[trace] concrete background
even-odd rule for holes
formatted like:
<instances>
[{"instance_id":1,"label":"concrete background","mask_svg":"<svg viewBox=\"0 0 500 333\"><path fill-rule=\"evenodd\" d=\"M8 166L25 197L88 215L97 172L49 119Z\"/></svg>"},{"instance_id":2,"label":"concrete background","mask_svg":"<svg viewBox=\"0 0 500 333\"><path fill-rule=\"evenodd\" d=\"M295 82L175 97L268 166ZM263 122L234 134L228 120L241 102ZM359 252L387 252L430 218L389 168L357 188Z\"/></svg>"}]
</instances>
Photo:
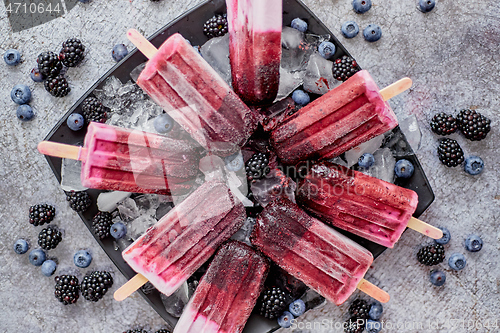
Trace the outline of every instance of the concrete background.
<instances>
[{"instance_id":1,"label":"concrete background","mask_svg":"<svg viewBox=\"0 0 500 333\"><path fill-rule=\"evenodd\" d=\"M438 226L447 226L453 237L446 247L447 259L452 252L463 252L468 260L464 271L452 272L445 262L437 266L447 273L447 281L443 287L433 287L428 280L430 269L417 263L415 255L421 245L430 241L412 231L405 233L394 249L387 251L375 261L366 278L390 293L392 299L384 308L383 320L392 323L385 332L499 332L499 328L484 328L486 323L500 319L500 233L498 228L500 211L498 128L500 77L500 6L497 1L438 1L435 10L425 15L416 9L416 0L402 1L396 0L374 1L370 11L362 15L353 13L350 0L305 0L306 4L333 32L364 68L369 70L381 87L406 75L414 80L413 89L390 101L400 120L415 113L423 133L422 147L417 153L437 198L421 219ZM147 36L201 1L193 0L152 2L148 0L93 0L88 4L79 4L63 16L42 25L16 33L11 32L5 7L0 4L0 54L9 48L17 48L23 55L23 63L14 68L0 63L0 103L3 107L0 118L0 332L121 332L130 328L145 327L153 332L162 327L163 321L137 293L122 303L114 302L111 295L125 281L66 202L65 197L43 156L36 151L36 146L74 102L115 63L110 55L112 46L118 43L129 44L124 33L129 28L135 28ZM64 306L53 297L54 280L42 275L40 269L29 264L27 254L20 256L13 252L12 245L21 236L35 244L40 227L34 228L28 221L28 208L42 201L56 206L57 215L54 223L65 230L63 242L49 254L59 259L58 273L75 269L82 278L87 269L76 269L71 258L78 249L86 248L92 251L94 259L89 269L108 269L114 271L115 284L107 296L96 304L81 298L75 306ZM469 176L460 168L447 168L438 161L436 150L438 143L428 124L433 115L442 111L452 113L463 108L475 108L492 120L492 130L484 141L471 142L455 134L466 155L480 155L487 166L480 176ZM41 85L31 81L29 74L39 52L47 50L58 51L62 42L71 37L78 37L85 43L88 52L84 63L67 74L72 90L69 96L59 99L50 96ZM328 304L301 317L296 329L288 329L281 332L333 332L334 323L346 320L348 306L356 294L342 306ZM36 117L32 122L22 123L15 116L16 107L10 98L10 90L17 82L31 86ZM370 23L379 24L383 31L383 38L375 43L367 43L360 35L348 41L339 34L340 25L347 20L355 20L362 29ZM471 233L480 234L486 244L480 253L467 253L463 247L464 238Z\"/></svg>"}]
</instances>

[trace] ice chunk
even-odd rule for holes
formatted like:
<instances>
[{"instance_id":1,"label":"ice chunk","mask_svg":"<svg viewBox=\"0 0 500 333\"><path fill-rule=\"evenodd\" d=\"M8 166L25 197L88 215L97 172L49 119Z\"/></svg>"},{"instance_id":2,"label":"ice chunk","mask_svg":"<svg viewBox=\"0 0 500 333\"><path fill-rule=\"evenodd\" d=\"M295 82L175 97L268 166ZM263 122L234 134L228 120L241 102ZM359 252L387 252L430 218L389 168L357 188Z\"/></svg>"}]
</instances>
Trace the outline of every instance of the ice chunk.
<instances>
[{"instance_id":1,"label":"ice chunk","mask_svg":"<svg viewBox=\"0 0 500 333\"><path fill-rule=\"evenodd\" d=\"M127 230L130 237L134 240L138 239L141 236L151 227L158 222L155 218L148 214L142 214L127 224Z\"/></svg>"},{"instance_id":2,"label":"ice chunk","mask_svg":"<svg viewBox=\"0 0 500 333\"><path fill-rule=\"evenodd\" d=\"M256 200L264 207L275 198L280 197L284 197L289 199L293 202L295 202L295 195L296 183L290 178L285 175L281 170L273 169L263 178L255 181L251 183L251 190Z\"/></svg>"},{"instance_id":3,"label":"ice chunk","mask_svg":"<svg viewBox=\"0 0 500 333\"><path fill-rule=\"evenodd\" d=\"M83 191L89 188L82 186L80 177L81 173L81 161L63 158L61 168L61 188L65 191Z\"/></svg>"},{"instance_id":4,"label":"ice chunk","mask_svg":"<svg viewBox=\"0 0 500 333\"><path fill-rule=\"evenodd\" d=\"M285 69L291 71L300 71L305 69L310 56L312 55L322 41L328 40L331 36L327 35L321 36L309 34L305 34L295 29L288 27L284 27L282 31L282 51L281 66Z\"/></svg>"},{"instance_id":5,"label":"ice chunk","mask_svg":"<svg viewBox=\"0 0 500 333\"><path fill-rule=\"evenodd\" d=\"M387 133L385 138L383 146L389 148L393 153L394 157L402 157L410 155L414 155L410 145L405 139L402 131L394 130L396 131L391 131Z\"/></svg>"},{"instance_id":6,"label":"ice chunk","mask_svg":"<svg viewBox=\"0 0 500 333\"><path fill-rule=\"evenodd\" d=\"M161 299L166 311L174 317L179 318L181 315L185 306L186 306L189 300L189 290L188 283L184 282L172 295L168 296L161 294Z\"/></svg>"},{"instance_id":7,"label":"ice chunk","mask_svg":"<svg viewBox=\"0 0 500 333\"><path fill-rule=\"evenodd\" d=\"M244 223L244 225L230 238L232 239L247 243L247 244L251 246L250 239L249 237L253 230L254 226L256 222L256 219L252 217L247 217L247 218Z\"/></svg>"},{"instance_id":8,"label":"ice chunk","mask_svg":"<svg viewBox=\"0 0 500 333\"><path fill-rule=\"evenodd\" d=\"M220 37L215 37L208 40L205 44L201 46L201 53L203 57L221 77L231 87L231 71L229 57L229 34L225 34L224 36Z\"/></svg>"},{"instance_id":9,"label":"ice chunk","mask_svg":"<svg viewBox=\"0 0 500 333\"><path fill-rule=\"evenodd\" d=\"M301 298L304 302L306 306L306 309L310 309L315 308L318 306L326 304L326 299L312 289L308 289L305 293Z\"/></svg>"},{"instance_id":10,"label":"ice chunk","mask_svg":"<svg viewBox=\"0 0 500 333\"><path fill-rule=\"evenodd\" d=\"M363 143L358 146L353 148L345 153L345 158L347 162L347 167L350 167L354 165L358 162L359 157L366 153L373 154L381 145L384 140L384 134L375 137L368 141Z\"/></svg>"},{"instance_id":11,"label":"ice chunk","mask_svg":"<svg viewBox=\"0 0 500 333\"><path fill-rule=\"evenodd\" d=\"M421 142L422 134L415 115L412 115L399 122L399 126L401 130L404 134L407 140L414 152L416 152L420 147Z\"/></svg>"},{"instance_id":12,"label":"ice chunk","mask_svg":"<svg viewBox=\"0 0 500 333\"><path fill-rule=\"evenodd\" d=\"M332 159L328 160L329 161L336 164L343 166L348 167L347 163L339 156L336 157Z\"/></svg>"},{"instance_id":13,"label":"ice chunk","mask_svg":"<svg viewBox=\"0 0 500 333\"><path fill-rule=\"evenodd\" d=\"M199 165L199 169L204 173L206 181L217 179L222 180L224 179L224 172L225 164L223 160L219 157L215 155L208 155L200 159Z\"/></svg>"},{"instance_id":14,"label":"ice chunk","mask_svg":"<svg viewBox=\"0 0 500 333\"><path fill-rule=\"evenodd\" d=\"M110 212L117 208L119 202L129 197L132 193L128 192L116 191L110 192L104 192L100 193L97 199L97 204L99 211Z\"/></svg>"},{"instance_id":15,"label":"ice chunk","mask_svg":"<svg viewBox=\"0 0 500 333\"><path fill-rule=\"evenodd\" d=\"M147 63L148 62L144 62L136 67L130 72L130 76L133 81L136 82L141 73L145 67Z\"/></svg>"},{"instance_id":16,"label":"ice chunk","mask_svg":"<svg viewBox=\"0 0 500 333\"><path fill-rule=\"evenodd\" d=\"M117 207L120 215L121 220L124 222L129 222L135 219L140 215L139 210L135 201L131 198L128 197L123 200L119 202Z\"/></svg>"},{"instance_id":17,"label":"ice chunk","mask_svg":"<svg viewBox=\"0 0 500 333\"><path fill-rule=\"evenodd\" d=\"M392 183L394 183L394 169L396 161L390 149L388 148L382 148L373 153L375 161L373 165L369 169L365 170L359 170L364 173L376 178Z\"/></svg>"},{"instance_id":18,"label":"ice chunk","mask_svg":"<svg viewBox=\"0 0 500 333\"><path fill-rule=\"evenodd\" d=\"M335 87L341 83L340 81L336 80L333 76L332 70L333 62L326 59L317 53L311 54L311 56L307 65L306 71L304 79L304 89L309 92L322 95Z\"/></svg>"},{"instance_id":19,"label":"ice chunk","mask_svg":"<svg viewBox=\"0 0 500 333\"><path fill-rule=\"evenodd\" d=\"M280 66L280 78L278 91L277 96L275 102L282 100L288 96L304 82L305 70L301 71L296 71L292 72Z\"/></svg>"}]
</instances>

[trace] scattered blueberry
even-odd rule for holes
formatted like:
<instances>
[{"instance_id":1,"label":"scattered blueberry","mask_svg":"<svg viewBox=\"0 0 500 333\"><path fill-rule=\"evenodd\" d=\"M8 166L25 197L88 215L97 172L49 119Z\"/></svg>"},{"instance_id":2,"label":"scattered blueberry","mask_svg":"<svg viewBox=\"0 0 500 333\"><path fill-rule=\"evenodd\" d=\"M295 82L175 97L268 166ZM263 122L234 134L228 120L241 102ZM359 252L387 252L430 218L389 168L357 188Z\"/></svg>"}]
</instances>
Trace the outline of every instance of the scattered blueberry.
<instances>
[{"instance_id":1,"label":"scattered blueberry","mask_svg":"<svg viewBox=\"0 0 500 333\"><path fill-rule=\"evenodd\" d=\"M23 254L27 252L29 248L29 245L26 240L22 239L20 239L16 241L14 245L14 251L18 254Z\"/></svg>"},{"instance_id":2,"label":"scattered blueberry","mask_svg":"<svg viewBox=\"0 0 500 333\"><path fill-rule=\"evenodd\" d=\"M365 328L368 333L377 333L381 331L382 327L382 326L381 322L370 319L369 319L366 321Z\"/></svg>"},{"instance_id":3,"label":"scattered blueberry","mask_svg":"<svg viewBox=\"0 0 500 333\"><path fill-rule=\"evenodd\" d=\"M405 159L401 159L396 162L395 167L395 173L397 177L402 178L409 178L413 175L414 171L414 167L412 163L409 161Z\"/></svg>"},{"instance_id":4,"label":"scattered blueberry","mask_svg":"<svg viewBox=\"0 0 500 333\"><path fill-rule=\"evenodd\" d=\"M359 157L358 161L358 165L363 168L367 168L366 169L370 167L374 164L375 160L373 155L369 153L365 153Z\"/></svg>"},{"instance_id":5,"label":"scattered blueberry","mask_svg":"<svg viewBox=\"0 0 500 333\"><path fill-rule=\"evenodd\" d=\"M476 175L480 174L483 170L484 166L484 162L483 161L480 157L476 156L469 156L465 161L464 169L468 174L472 175Z\"/></svg>"},{"instance_id":6,"label":"scattered blueberry","mask_svg":"<svg viewBox=\"0 0 500 333\"><path fill-rule=\"evenodd\" d=\"M166 113L164 113L156 117L153 123L155 129L158 133L165 134L171 131L174 125L174 122L173 118Z\"/></svg>"},{"instance_id":7,"label":"scattered blueberry","mask_svg":"<svg viewBox=\"0 0 500 333\"><path fill-rule=\"evenodd\" d=\"M347 21L342 24L341 29L342 34L347 38L352 38L356 36L359 32L359 27L356 22L352 21Z\"/></svg>"},{"instance_id":8,"label":"scattered blueberry","mask_svg":"<svg viewBox=\"0 0 500 333\"><path fill-rule=\"evenodd\" d=\"M291 21L291 27L298 30L302 32L306 32L308 28L308 23L303 20L299 18L296 18Z\"/></svg>"},{"instance_id":9,"label":"scattered blueberry","mask_svg":"<svg viewBox=\"0 0 500 333\"><path fill-rule=\"evenodd\" d=\"M45 75L41 74L38 68L33 68L31 71L30 75L31 79L35 82L42 82L46 79Z\"/></svg>"},{"instance_id":10,"label":"scattered blueberry","mask_svg":"<svg viewBox=\"0 0 500 333\"><path fill-rule=\"evenodd\" d=\"M294 318L294 317L290 312L286 311L284 311L282 315L277 319L278 323L281 327L286 328L290 327Z\"/></svg>"},{"instance_id":11,"label":"scattered blueberry","mask_svg":"<svg viewBox=\"0 0 500 333\"><path fill-rule=\"evenodd\" d=\"M377 301L374 301L370 306L369 314L370 319L374 320L378 320L381 318L383 311L383 307L381 303Z\"/></svg>"},{"instance_id":12,"label":"scattered blueberry","mask_svg":"<svg viewBox=\"0 0 500 333\"><path fill-rule=\"evenodd\" d=\"M46 253L41 249L33 249L29 254L29 259L30 263L36 266L41 266L46 259Z\"/></svg>"},{"instance_id":13,"label":"scattered blueberry","mask_svg":"<svg viewBox=\"0 0 500 333\"><path fill-rule=\"evenodd\" d=\"M477 235L473 235L475 234L468 236L468 237L465 242L465 246L468 251L473 252L477 252L481 250L483 245L483 242L481 238Z\"/></svg>"},{"instance_id":14,"label":"scattered blueberry","mask_svg":"<svg viewBox=\"0 0 500 333\"><path fill-rule=\"evenodd\" d=\"M443 233L443 237L439 239L435 239L435 242L442 245L447 244L448 244L451 238L451 236L450 232L447 228L443 227L438 227Z\"/></svg>"},{"instance_id":15,"label":"scattered blueberry","mask_svg":"<svg viewBox=\"0 0 500 333\"><path fill-rule=\"evenodd\" d=\"M370 9L372 5L371 0L353 0L352 5L355 12L361 14L366 12Z\"/></svg>"},{"instance_id":16,"label":"scattered blueberry","mask_svg":"<svg viewBox=\"0 0 500 333\"><path fill-rule=\"evenodd\" d=\"M51 260L47 260L45 261L44 261L41 268L42 272L45 276L49 276L53 275L57 267L57 265L55 261Z\"/></svg>"},{"instance_id":17,"label":"scattered blueberry","mask_svg":"<svg viewBox=\"0 0 500 333\"><path fill-rule=\"evenodd\" d=\"M289 311L293 316L297 317L301 315L305 312L306 307L304 302L300 299L297 299L289 305Z\"/></svg>"},{"instance_id":18,"label":"scattered blueberry","mask_svg":"<svg viewBox=\"0 0 500 333\"><path fill-rule=\"evenodd\" d=\"M14 49L8 49L4 54L3 58L7 65L11 66L15 66L19 64L21 60L21 55L18 50Z\"/></svg>"},{"instance_id":19,"label":"scattered blueberry","mask_svg":"<svg viewBox=\"0 0 500 333\"><path fill-rule=\"evenodd\" d=\"M28 121L32 119L33 119L34 115L35 115L33 109L27 104L22 104L24 105L19 105L16 112L18 119L22 120L23 121Z\"/></svg>"},{"instance_id":20,"label":"scattered blueberry","mask_svg":"<svg viewBox=\"0 0 500 333\"><path fill-rule=\"evenodd\" d=\"M73 131L77 131L81 129L84 125L85 121L83 116L81 114L77 113L73 113L68 117L67 122L67 126Z\"/></svg>"},{"instance_id":21,"label":"scattered blueberry","mask_svg":"<svg viewBox=\"0 0 500 333\"><path fill-rule=\"evenodd\" d=\"M381 27L375 24L370 24L363 30L363 35L366 41L370 42L374 42L378 41L381 37L382 36L382 32Z\"/></svg>"},{"instance_id":22,"label":"scattered blueberry","mask_svg":"<svg viewBox=\"0 0 500 333\"><path fill-rule=\"evenodd\" d=\"M115 222L110 228L110 233L113 238L118 239L122 238L126 235L127 231L127 229L126 225L121 222Z\"/></svg>"},{"instance_id":23,"label":"scattered blueberry","mask_svg":"<svg viewBox=\"0 0 500 333\"><path fill-rule=\"evenodd\" d=\"M303 106L307 105L310 101L310 97L308 93L302 90L298 89L299 90L295 90L292 94L292 98L295 103L300 105Z\"/></svg>"},{"instance_id":24,"label":"scattered blueberry","mask_svg":"<svg viewBox=\"0 0 500 333\"><path fill-rule=\"evenodd\" d=\"M88 3L91 1L89 0L79 0L79 2L84 3Z\"/></svg>"},{"instance_id":25,"label":"scattered blueberry","mask_svg":"<svg viewBox=\"0 0 500 333\"><path fill-rule=\"evenodd\" d=\"M437 286L441 286L445 283L446 279L446 276L444 272L437 270L433 270L430 274L430 280L432 284Z\"/></svg>"},{"instance_id":26,"label":"scattered blueberry","mask_svg":"<svg viewBox=\"0 0 500 333\"><path fill-rule=\"evenodd\" d=\"M419 10L425 13L430 12L435 6L435 0L419 0Z\"/></svg>"},{"instance_id":27,"label":"scattered blueberry","mask_svg":"<svg viewBox=\"0 0 500 333\"><path fill-rule=\"evenodd\" d=\"M198 54L202 56L201 51L201 47L198 45L197 45L193 46L193 47Z\"/></svg>"},{"instance_id":28,"label":"scattered blueberry","mask_svg":"<svg viewBox=\"0 0 500 333\"><path fill-rule=\"evenodd\" d=\"M74 259L74 263L77 267L84 268L88 267L90 264L92 260L92 256L91 255L88 251L84 250L80 250L76 252L73 259Z\"/></svg>"},{"instance_id":29,"label":"scattered blueberry","mask_svg":"<svg viewBox=\"0 0 500 333\"><path fill-rule=\"evenodd\" d=\"M328 59L331 57L332 57L336 50L336 48L334 44L328 41L323 41L318 47L318 51L321 56L326 59Z\"/></svg>"},{"instance_id":30,"label":"scattered blueberry","mask_svg":"<svg viewBox=\"0 0 500 333\"><path fill-rule=\"evenodd\" d=\"M114 46L112 50L112 55L113 59L117 62L121 61L128 53L127 47L123 44L118 44Z\"/></svg>"},{"instance_id":31,"label":"scattered blueberry","mask_svg":"<svg viewBox=\"0 0 500 333\"><path fill-rule=\"evenodd\" d=\"M242 169L244 165L244 162L243 157L240 151L238 151L238 152L224 158L225 162L226 168L230 171L236 172Z\"/></svg>"},{"instance_id":32,"label":"scattered blueberry","mask_svg":"<svg viewBox=\"0 0 500 333\"><path fill-rule=\"evenodd\" d=\"M461 270L465 267L466 263L466 260L463 254L459 253L453 253L450 257L448 261L449 266L453 269L456 270Z\"/></svg>"},{"instance_id":33,"label":"scattered blueberry","mask_svg":"<svg viewBox=\"0 0 500 333\"><path fill-rule=\"evenodd\" d=\"M26 104L31 100L31 92L28 86L27 86L23 84L19 84L14 86L11 92L11 97L14 102L19 105Z\"/></svg>"}]
</instances>

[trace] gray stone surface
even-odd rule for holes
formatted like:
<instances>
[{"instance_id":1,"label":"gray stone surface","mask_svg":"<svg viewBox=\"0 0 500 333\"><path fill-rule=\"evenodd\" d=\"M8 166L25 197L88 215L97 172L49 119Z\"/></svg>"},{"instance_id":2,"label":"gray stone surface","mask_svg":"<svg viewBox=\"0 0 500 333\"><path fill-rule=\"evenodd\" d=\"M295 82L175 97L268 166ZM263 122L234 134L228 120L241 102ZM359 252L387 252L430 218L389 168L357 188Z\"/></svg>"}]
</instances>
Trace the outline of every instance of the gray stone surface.
<instances>
[{"instance_id":1,"label":"gray stone surface","mask_svg":"<svg viewBox=\"0 0 500 333\"><path fill-rule=\"evenodd\" d=\"M351 0L305 0L306 5L330 28L364 68L369 70L381 88L406 75L414 80L413 89L390 101L400 120L415 113L422 129L423 145L417 153L436 195L436 200L421 218L431 224L445 226L451 231L452 241L446 246L447 254L463 252L468 260L464 271L452 272L444 262L438 266L447 273L447 283L441 288L433 287L428 280L430 268L419 265L414 257L420 246L430 241L412 231L406 232L396 246L376 259L366 278L391 294L391 300L384 308L383 320L391 322L393 328L384 331L411 332L498 332L500 328L472 328L500 318L500 268L498 264L500 245L499 219L500 211L498 127L500 78L500 5L495 1L439 1L434 11L425 15L416 9L417 0L401 1L397 0L373 1L372 9L361 16L351 10ZM14 68L0 63L1 101L4 110L0 114L0 272L0 332L121 332L132 327L144 326L152 332L164 325L162 319L136 294L120 304L109 295L95 304L82 299L74 306L64 306L53 297L54 280L42 275L40 269L29 264L27 255L16 255L11 247L20 236L29 239L34 248L39 228L28 224L28 207L41 201L55 205L57 212L55 223L65 230L63 242L49 254L59 259L58 273L75 269L81 278L88 269L77 269L72 263L72 255L78 249L89 248L95 258L89 269L108 269L114 272L115 284L110 293L125 281L66 202L65 198L45 160L36 150L36 146L74 102L115 63L109 54L115 43L131 44L124 38L127 28L135 28L147 36L201 1L193 0L152 2L148 0L94 0L87 4L78 4L62 17L31 29L13 33L8 22L5 7L0 4L0 52L16 47L23 53L23 63ZM458 140L467 155L480 155L487 166L481 176L471 177L460 168L446 168L437 159L437 138L430 130L428 122L436 112L450 112L467 107L476 109L492 119L492 130L485 141L471 142L457 134L452 136ZM41 85L31 81L29 73L39 52L43 50L57 50L65 38L80 37L87 44L88 54L84 64L67 72L72 91L68 97L60 99L49 96ZM350 301L361 294L357 293L342 306L328 304L301 317L297 329L288 329L281 332L333 332L332 325L347 319L346 313ZM10 90L16 83L25 83L32 88L36 119L22 124L15 116L16 105L9 98ZM338 33L342 21L355 20L362 30L370 22L382 26L383 38L375 43L365 43L361 34L349 41ZM480 234L486 244L480 253L467 253L463 247L464 238L471 233ZM446 323L461 325L456 329L445 327Z\"/></svg>"}]
</instances>

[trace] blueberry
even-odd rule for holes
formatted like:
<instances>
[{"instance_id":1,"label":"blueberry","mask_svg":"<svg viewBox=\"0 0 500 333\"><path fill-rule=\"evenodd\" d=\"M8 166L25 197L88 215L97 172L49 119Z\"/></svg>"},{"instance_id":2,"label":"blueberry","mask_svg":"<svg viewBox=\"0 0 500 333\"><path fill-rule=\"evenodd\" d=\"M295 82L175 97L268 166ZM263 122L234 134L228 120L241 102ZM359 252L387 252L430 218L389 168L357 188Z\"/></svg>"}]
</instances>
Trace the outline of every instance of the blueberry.
<instances>
[{"instance_id":1,"label":"blueberry","mask_svg":"<svg viewBox=\"0 0 500 333\"><path fill-rule=\"evenodd\" d=\"M92 256L91 255L88 251L84 250L80 250L76 252L73 259L74 259L74 263L77 267L84 268L88 267L90 264L92 260Z\"/></svg>"},{"instance_id":2,"label":"blueberry","mask_svg":"<svg viewBox=\"0 0 500 333\"><path fill-rule=\"evenodd\" d=\"M368 333L377 333L381 331L382 327L382 326L381 322L370 319L369 319L366 321L365 328Z\"/></svg>"},{"instance_id":3,"label":"blueberry","mask_svg":"<svg viewBox=\"0 0 500 333\"><path fill-rule=\"evenodd\" d=\"M27 104L22 104L24 105L19 105L16 112L18 119L22 120L23 121L28 121L32 119L33 119L34 115L35 115L33 109Z\"/></svg>"},{"instance_id":4,"label":"blueberry","mask_svg":"<svg viewBox=\"0 0 500 333\"><path fill-rule=\"evenodd\" d=\"M321 56L326 59L329 59L335 53L336 49L335 45L332 43L328 41L323 41L318 47L318 51Z\"/></svg>"},{"instance_id":5,"label":"blueberry","mask_svg":"<svg viewBox=\"0 0 500 333\"><path fill-rule=\"evenodd\" d=\"M158 133L165 134L171 131L174 125L174 121L172 117L165 113L162 114L156 117L153 123L155 129Z\"/></svg>"},{"instance_id":6,"label":"blueberry","mask_svg":"<svg viewBox=\"0 0 500 333\"><path fill-rule=\"evenodd\" d=\"M483 242L481 238L477 235L473 235L475 234L468 236L468 237L465 242L465 246L468 251L473 252L477 252L481 250L483 245Z\"/></svg>"},{"instance_id":7,"label":"blueberry","mask_svg":"<svg viewBox=\"0 0 500 333\"><path fill-rule=\"evenodd\" d=\"M225 160L224 158L226 168L230 171L236 172L242 169L244 165L244 162L243 157L240 151L238 151L238 152L229 156L225 157Z\"/></svg>"},{"instance_id":8,"label":"blueberry","mask_svg":"<svg viewBox=\"0 0 500 333\"><path fill-rule=\"evenodd\" d=\"M290 327L294 318L294 317L290 312L286 311L284 311L282 315L277 319L278 323L281 327L286 328Z\"/></svg>"},{"instance_id":9,"label":"blueberry","mask_svg":"<svg viewBox=\"0 0 500 333\"><path fill-rule=\"evenodd\" d=\"M347 21L342 24L341 29L342 34L347 38L352 38L356 36L359 32L359 28L356 22L352 21Z\"/></svg>"},{"instance_id":10,"label":"blueberry","mask_svg":"<svg viewBox=\"0 0 500 333\"><path fill-rule=\"evenodd\" d=\"M419 0L419 10L425 13L432 11L432 10L435 6L435 0Z\"/></svg>"},{"instance_id":11,"label":"blueberry","mask_svg":"<svg viewBox=\"0 0 500 333\"><path fill-rule=\"evenodd\" d=\"M437 270L433 270L430 274L430 282L434 285L438 286L442 286L445 282L446 280L446 276L444 272Z\"/></svg>"},{"instance_id":12,"label":"blueberry","mask_svg":"<svg viewBox=\"0 0 500 333\"><path fill-rule=\"evenodd\" d=\"M193 47L198 54L202 56L201 51L201 47L198 45L197 45L193 46Z\"/></svg>"},{"instance_id":13,"label":"blueberry","mask_svg":"<svg viewBox=\"0 0 500 333\"><path fill-rule=\"evenodd\" d=\"M89 0L79 0L79 2L84 3L88 3L91 1Z\"/></svg>"},{"instance_id":14,"label":"blueberry","mask_svg":"<svg viewBox=\"0 0 500 333\"><path fill-rule=\"evenodd\" d=\"M363 30L363 35L366 41L370 42L374 42L378 41L381 37L382 36L382 32L381 27L375 24L370 24Z\"/></svg>"},{"instance_id":15,"label":"blueberry","mask_svg":"<svg viewBox=\"0 0 500 333\"><path fill-rule=\"evenodd\" d=\"M442 245L447 244L448 244L451 238L451 236L450 232L447 228L443 227L438 227L443 233L443 237L439 239L435 239L435 242Z\"/></svg>"},{"instance_id":16,"label":"blueberry","mask_svg":"<svg viewBox=\"0 0 500 333\"><path fill-rule=\"evenodd\" d=\"M413 175L414 171L414 167L412 163L409 161L405 159L400 159L402 160L397 161L395 165L395 173L397 177L402 178L409 178Z\"/></svg>"},{"instance_id":17,"label":"blueberry","mask_svg":"<svg viewBox=\"0 0 500 333\"><path fill-rule=\"evenodd\" d=\"M472 175L476 175L480 174L483 170L484 166L484 162L483 161L480 157L476 156L469 156L465 161L464 169L468 174Z\"/></svg>"},{"instance_id":18,"label":"blueberry","mask_svg":"<svg viewBox=\"0 0 500 333\"><path fill-rule=\"evenodd\" d=\"M45 260L47 261L43 262L41 269L43 274L46 276L50 276L53 275L57 267L57 265L55 261L51 260Z\"/></svg>"},{"instance_id":19,"label":"blueberry","mask_svg":"<svg viewBox=\"0 0 500 333\"><path fill-rule=\"evenodd\" d=\"M35 82L41 82L45 81L46 77L46 76L41 73L40 72L38 68L33 68L31 71L30 75L31 79Z\"/></svg>"},{"instance_id":20,"label":"blueberry","mask_svg":"<svg viewBox=\"0 0 500 333\"><path fill-rule=\"evenodd\" d=\"M19 105L26 104L31 100L31 92L28 86L27 86L23 84L19 84L14 86L11 92L11 97L14 102Z\"/></svg>"},{"instance_id":21,"label":"blueberry","mask_svg":"<svg viewBox=\"0 0 500 333\"><path fill-rule=\"evenodd\" d=\"M81 129L84 125L85 121L83 116L81 114L77 113L72 113L67 119L67 126L73 131L77 131Z\"/></svg>"},{"instance_id":22,"label":"blueberry","mask_svg":"<svg viewBox=\"0 0 500 333\"><path fill-rule=\"evenodd\" d=\"M8 49L4 54L3 58L7 65L11 66L15 66L19 64L21 60L21 54L15 49Z\"/></svg>"},{"instance_id":23,"label":"blueberry","mask_svg":"<svg viewBox=\"0 0 500 333\"><path fill-rule=\"evenodd\" d=\"M118 44L114 46L112 50L112 56L114 60L118 62L122 60L128 53L127 47L123 44Z\"/></svg>"},{"instance_id":24,"label":"blueberry","mask_svg":"<svg viewBox=\"0 0 500 333\"><path fill-rule=\"evenodd\" d=\"M298 30L302 32L306 32L308 28L308 23L303 20L299 18L296 18L291 21L291 27Z\"/></svg>"},{"instance_id":25,"label":"blueberry","mask_svg":"<svg viewBox=\"0 0 500 333\"><path fill-rule=\"evenodd\" d=\"M453 253L450 257L448 261L449 266L453 269L456 270L461 270L465 267L466 263L466 260L463 254L459 253Z\"/></svg>"},{"instance_id":26,"label":"blueberry","mask_svg":"<svg viewBox=\"0 0 500 333\"><path fill-rule=\"evenodd\" d=\"M295 103L303 106L307 105L310 101L310 97L308 93L302 90L298 89L299 90L295 90L292 94L292 98Z\"/></svg>"},{"instance_id":27,"label":"blueberry","mask_svg":"<svg viewBox=\"0 0 500 333\"><path fill-rule=\"evenodd\" d=\"M121 222L115 222L110 228L110 233L113 238L118 239L122 238L126 235L127 231L127 229L126 225Z\"/></svg>"},{"instance_id":28,"label":"blueberry","mask_svg":"<svg viewBox=\"0 0 500 333\"><path fill-rule=\"evenodd\" d=\"M370 306L369 315L370 319L374 320L378 320L381 318L383 311L383 307L381 303L377 301L374 301Z\"/></svg>"},{"instance_id":29,"label":"blueberry","mask_svg":"<svg viewBox=\"0 0 500 333\"><path fill-rule=\"evenodd\" d=\"M305 312L306 308L305 304L301 299L297 299L289 305L289 311L293 316L297 317L301 315Z\"/></svg>"},{"instance_id":30,"label":"blueberry","mask_svg":"<svg viewBox=\"0 0 500 333\"><path fill-rule=\"evenodd\" d=\"M358 165L363 168L367 169L373 165L375 161L374 157L372 154L368 153L365 153L359 157L358 161Z\"/></svg>"},{"instance_id":31,"label":"blueberry","mask_svg":"<svg viewBox=\"0 0 500 333\"><path fill-rule=\"evenodd\" d=\"M29 259L30 263L36 266L41 266L46 259L46 253L41 249L33 249L29 254Z\"/></svg>"},{"instance_id":32,"label":"blueberry","mask_svg":"<svg viewBox=\"0 0 500 333\"><path fill-rule=\"evenodd\" d=\"M16 241L14 245L14 251L18 254L23 254L27 252L29 248L29 245L26 240L22 239L20 239Z\"/></svg>"},{"instance_id":33,"label":"blueberry","mask_svg":"<svg viewBox=\"0 0 500 333\"><path fill-rule=\"evenodd\" d=\"M370 9L372 5L371 0L353 0L352 5L355 12L361 14L366 12Z\"/></svg>"}]
</instances>

